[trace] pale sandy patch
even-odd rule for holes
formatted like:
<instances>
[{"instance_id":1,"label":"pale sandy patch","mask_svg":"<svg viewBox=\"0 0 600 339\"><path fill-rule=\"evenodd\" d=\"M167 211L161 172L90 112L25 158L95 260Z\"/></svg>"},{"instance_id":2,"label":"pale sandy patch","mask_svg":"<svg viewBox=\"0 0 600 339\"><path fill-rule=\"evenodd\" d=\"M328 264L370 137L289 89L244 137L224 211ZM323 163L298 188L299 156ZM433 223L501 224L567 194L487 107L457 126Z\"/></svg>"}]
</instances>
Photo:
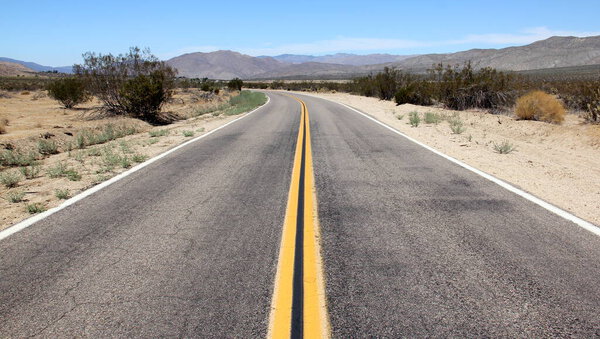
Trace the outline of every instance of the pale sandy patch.
<instances>
[{"instance_id":1,"label":"pale sandy patch","mask_svg":"<svg viewBox=\"0 0 600 339\"><path fill-rule=\"evenodd\" d=\"M480 111L454 111L433 107L422 107L408 104L397 106L392 102L342 93L310 93L313 95L346 104L368 114L413 138L485 172L489 173L559 207L595 224L600 226L600 126L587 124L578 116L570 114L562 125L555 125L542 122L517 120L512 117L504 115L494 115ZM438 124L426 124L422 121L418 127L411 127L408 114L413 111L419 112L422 118L425 112L437 113L447 118L457 114L464 123L466 131L459 135L452 134L448 121L443 121ZM494 143L500 143L506 140L515 146L516 150L508 154L500 154L494 151ZM401 121L396 117L404 115Z\"/></svg>"}]
</instances>

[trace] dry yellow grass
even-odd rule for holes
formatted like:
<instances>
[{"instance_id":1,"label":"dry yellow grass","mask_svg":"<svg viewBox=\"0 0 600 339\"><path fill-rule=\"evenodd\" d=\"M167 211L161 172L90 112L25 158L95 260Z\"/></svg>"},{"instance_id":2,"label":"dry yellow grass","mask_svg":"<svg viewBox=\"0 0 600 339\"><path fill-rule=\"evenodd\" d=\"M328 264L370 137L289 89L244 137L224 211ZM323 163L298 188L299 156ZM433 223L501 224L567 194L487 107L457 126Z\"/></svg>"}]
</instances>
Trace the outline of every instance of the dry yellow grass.
<instances>
[{"instance_id":1,"label":"dry yellow grass","mask_svg":"<svg viewBox=\"0 0 600 339\"><path fill-rule=\"evenodd\" d=\"M521 119L528 120L536 120L553 123L563 123L566 112L565 108L561 101L549 94L539 90L537 91L533 91L519 98L516 102L515 115Z\"/></svg>"}]
</instances>

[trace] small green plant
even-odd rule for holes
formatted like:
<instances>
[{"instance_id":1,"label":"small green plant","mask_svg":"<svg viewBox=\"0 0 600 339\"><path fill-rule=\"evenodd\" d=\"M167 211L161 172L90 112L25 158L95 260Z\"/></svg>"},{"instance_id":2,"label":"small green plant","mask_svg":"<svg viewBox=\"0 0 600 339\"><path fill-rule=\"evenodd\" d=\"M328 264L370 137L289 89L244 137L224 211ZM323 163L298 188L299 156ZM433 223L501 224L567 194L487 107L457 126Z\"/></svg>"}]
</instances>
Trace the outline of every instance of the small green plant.
<instances>
[{"instance_id":1,"label":"small green plant","mask_svg":"<svg viewBox=\"0 0 600 339\"><path fill-rule=\"evenodd\" d=\"M127 168L131 167L131 160L126 156L122 156L124 157L121 157L119 162L121 167L123 168Z\"/></svg>"},{"instance_id":2,"label":"small green plant","mask_svg":"<svg viewBox=\"0 0 600 339\"><path fill-rule=\"evenodd\" d=\"M50 140L40 139L42 140L38 140L37 147L39 153L43 155L48 155L57 154L58 152L58 147L56 143L54 141Z\"/></svg>"},{"instance_id":3,"label":"small green plant","mask_svg":"<svg viewBox=\"0 0 600 339\"><path fill-rule=\"evenodd\" d=\"M63 200L68 199L71 197L70 192L68 189L56 189L55 192L55 196L59 199Z\"/></svg>"},{"instance_id":4,"label":"small green plant","mask_svg":"<svg viewBox=\"0 0 600 339\"><path fill-rule=\"evenodd\" d=\"M205 130L205 128L203 127L196 130L198 133L203 133Z\"/></svg>"},{"instance_id":5,"label":"small green plant","mask_svg":"<svg viewBox=\"0 0 600 339\"><path fill-rule=\"evenodd\" d=\"M453 134L462 134L467 129L464 126L463 121L458 117L456 116L449 120L449 122L450 128Z\"/></svg>"},{"instance_id":6,"label":"small green plant","mask_svg":"<svg viewBox=\"0 0 600 339\"><path fill-rule=\"evenodd\" d=\"M149 145L152 145L160 141L159 140L159 139L155 137L153 137L149 139L148 142Z\"/></svg>"},{"instance_id":7,"label":"small green plant","mask_svg":"<svg viewBox=\"0 0 600 339\"><path fill-rule=\"evenodd\" d=\"M87 151L88 156L101 156L102 154L102 152L100 148L96 147L92 148L91 148L88 150Z\"/></svg>"},{"instance_id":8,"label":"small green plant","mask_svg":"<svg viewBox=\"0 0 600 339\"><path fill-rule=\"evenodd\" d=\"M182 132L183 136L186 137L192 137L194 136L194 132L189 130L186 130Z\"/></svg>"},{"instance_id":9,"label":"small green plant","mask_svg":"<svg viewBox=\"0 0 600 339\"><path fill-rule=\"evenodd\" d=\"M50 167L47 171L47 175L51 178L57 178L64 177L66 174L67 168L66 164L62 162L58 162L54 167Z\"/></svg>"},{"instance_id":10,"label":"small green plant","mask_svg":"<svg viewBox=\"0 0 600 339\"><path fill-rule=\"evenodd\" d=\"M40 167L39 163L35 162L28 166L20 167L20 171L23 176L27 179L32 179L38 177L40 173Z\"/></svg>"},{"instance_id":11,"label":"small green plant","mask_svg":"<svg viewBox=\"0 0 600 339\"><path fill-rule=\"evenodd\" d=\"M25 192L21 191L9 191L7 194L6 199L11 203L17 203L22 202L25 195Z\"/></svg>"},{"instance_id":12,"label":"small green plant","mask_svg":"<svg viewBox=\"0 0 600 339\"><path fill-rule=\"evenodd\" d=\"M121 141L120 144L121 151L125 154L130 154L134 152L129 144L125 141Z\"/></svg>"},{"instance_id":13,"label":"small green plant","mask_svg":"<svg viewBox=\"0 0 600 339\"><path fill-rule=\"evenodd\" d=\"M36 161L36 152L29 152L27 155L17 150L4 150L0 155L0 165L9 167L20 166L28 166Z\"/></svg>"},{"instance_id":14,"label":"small green plant","mask_svg":"<svg viewBox=\"0 0 600 339\"><path fill-rule=\"evenodd\" d=\"M155 138L158 137L165 136L169 135L170 131L166 129L160 129L162 130L153 131L149 131L150 138L151 137Z\"/></svg>"},{"instance_id":15,"label":"small green plant","mask_svg":"<svg viewBox=\"0 0 600 339\"><path fill-rule=\"evenodd\" d=\"M77 172L77 171L73 169L69 169L65 172L65 176L66 176L68 180L73 181L79 181L82 179L82 175Z\"/></svg>"},{"instance_id":16,"label":"small green plant","mask_svg":"<svg viewBox=\"0 0 600 339\"><path fill-rule=\"evenodd\" d=\"M8 188L12 188L17 186L21 178L19 174L16 172L9 171L5 171L0 173L0 181L4 186Z\"/></svg>"},{"instance_id":17,"label":"small green plant","mask_svg":"<svg viewBox=\"0 0 600 339\"><path fill-rule=\"evenodd\" d=\"M424 116L424 122L427 124L438 124L441 120L441 118L439 114L430 112L426 112Z\"/></svg>"},{"instance_id":18,"label":"small green plant","mask_svg":"<svg viewBox=\"0 0 600 339\"><path fill-rule=\"evenodd\" d=\"M134 154L132 157L132 161L136 163L141 163L147 160L148 158L148 156L139 154Z\"/></svg>"},{"instance_id":19,"label":"small green plant","mask_svg":"<svg viewBox=\"0 0 600 339\"><path fill-rule=\"evenodd\" d=\"M46 211L46 207L43 205L39 203L33 203L31 204L26 204L26 211L30 214L37 214Z\"/></svg>"},{"instance_id":20,"label":"small green plant","mask_svg":"<svg viewBox=\"0 0 600 339\"><path fill-rule=\"evenodd\" d=\"M510 153L515 150L516 150L516 147L512 144L506 140L499 144L498 144L494 142L493 145L495 151L500 154L506 154Z\"/></svg>"},{"instance_id":21,"label":"small green plant","mask_svg":"<svg viewBox=\"0 0 600 339\"><path fill-rule=\"evenodd\" d=\"M396 116L398 120L402 120L403 119L405 115L403 114L398 115Z\"/></svg>"},{"instance_id":22,"label":"small green plant","mask_svg":"<svg viewBox=\"0 0 600 339\"><path fill-rule=\"evenodd\" d=\"M419 112L414 111L409 113L409 121L411 126L414 127L418 127L421 121L421 119L418 113Z\"/></svg>"}]
</instances>

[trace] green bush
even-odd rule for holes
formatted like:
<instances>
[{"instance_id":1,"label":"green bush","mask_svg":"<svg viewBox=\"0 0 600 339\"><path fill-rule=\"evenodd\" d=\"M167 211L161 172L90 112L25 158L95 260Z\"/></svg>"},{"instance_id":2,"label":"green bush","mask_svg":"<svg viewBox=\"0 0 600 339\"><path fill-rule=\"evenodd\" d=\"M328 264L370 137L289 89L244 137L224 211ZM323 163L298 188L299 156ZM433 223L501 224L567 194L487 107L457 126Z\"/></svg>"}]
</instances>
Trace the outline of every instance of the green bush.
<instances>
[{"instance_id":1,"label":"green bush","mask_svg":"<svg viewBox=\"0 0 600 339\"><path fill-rule=\"evenodd\" d=\"M406 104L412 104L416 105L429 106L433 104L429 87L430 87L428 83L424 81L415 82L400 86L394 97L395 101L397 105Z\"/></svg>"},{"instance_id":2,"label":"green bush","mask_svg":"<svg viewBox=\"0 0 600 339\"><path fill-rule=\"evenodd\" d=\"M90 96L86 88L85 82L81 78L75 77L68 77L64 78L58 79L47 85L47 89L49 96L58 101L66 108L71 108L77 105L85 102L89 100Z\"/></svg>"},{"instance_id":3,"label":"green bush","mask_svg":"<svg viewBox=\"0 0 600 339\"><path fill-rule=\"evenodd\" d=\"M458 66L452 67L439 64L434 68L429 70L430 78L434 87L433 92L433 96L437 101L442 103L450 109L461 110L472 108L495 109L502 107L511 105L514 101L514 93L511 86L514 78L510 75L491 68L483 68L478 70L474 70L469 61L461 68Z\"/></svg>"},{"instance_id":4,"label":"green bush","mask_svg":"<svg viewBox=\"0 0 600 339\"><path fill-rule=\"evenodd\" d=\"M239 78L235 78L229 81L227 85L230 90L236 90L241 91L241 90L243 86L243 81Z\"/></svg>"},{"instance_id":5,"label":"green bush","mask_svg":"<svg viewBox=\"0 0 600 339\"><path fill-rule=\"evenodd\" d=\"M160 111L163 104L172 97L175 81L176 71L165 63L159 60L147 50L142 51L136 47L132 47L128 53L115 56L111 54L103 55L89 52L84 55L84 64L74 66L75 73L83 77L90 91L102 101L106 110L114 114L132 116L156 124L164 123L168 121L167 117L160 115Z\"/></svg>"}]
</instances>

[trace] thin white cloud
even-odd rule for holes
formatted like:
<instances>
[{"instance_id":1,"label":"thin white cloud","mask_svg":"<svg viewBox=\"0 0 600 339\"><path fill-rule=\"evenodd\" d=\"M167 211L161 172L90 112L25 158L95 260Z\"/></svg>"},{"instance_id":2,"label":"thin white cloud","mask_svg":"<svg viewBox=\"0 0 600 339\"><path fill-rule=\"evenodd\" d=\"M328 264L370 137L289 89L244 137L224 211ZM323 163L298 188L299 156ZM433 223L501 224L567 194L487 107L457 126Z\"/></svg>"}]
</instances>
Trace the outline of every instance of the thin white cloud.
<instances>
[{"instance_id":1,"label":"thin white cloud","mask_svg":"<svg viewBox=\"0 0 600 339\"><path fill-rule=\"evenodd\" d=\"M202 46L190 46L182 48L176 51L165 53L160 55L160 59L166 60L183 54L199 52L211 52L216 51L222 49L217 46L206 45Z\"/></svg>"},{"instance_id":2,"label":"thin white cloud","mask_svg":"<svg viewBox=\"0 0 600 339\"><path fill-rule=\"evenodd\" d=\"M463 39L447 41L445 45L475 44L502 45L517 45L528 44L554 36L573 36L580 37L600 35L600 32L582 32L572 31L552 30L546 27L536 27L523 30L523 31L518 34L477 34L469 35Z\"/></svg>"},{"instance_id":3,"label":"thin white cloud","mask_svg":"<svg viewBox=\"0 0 600 339\"><path fill-rule=\"evenodd\" d=\"M268 55L291 54L319 54L334 53L342 51L351 51L358 52L380 50L391 50L415 48L429 46L429 43L412 40L396 39L362 38L358 38L338 37L340 38L329 40L324 40L308 43L287 44L273 47L242 49L240 52L251 55Z\"/></svg>"},{"instance_id":4,"label":"thin white cloud","mask_svg":"<svg viewBox=\"0 0 600 339\"><path fill-rule=\"evenodd\" d=\"M209 52L224 49L231 49L246 54L256 56L262 55L299 54L319 55L343 52L359 53L364 52L396 52L400 50L406 50L422 48L432 49L438 47L469 45L483 45L487 47L514 45L523 45L548 38L552 36L575 36L580 37L600 35L600 32L589 32L554 30L544 27L527 28L518 33L510 34L503 33L489 34L471 34L460 39L439 41L425 41L397 39L341 37L333 39L302 43L275 45L268 43L263 44L264 47L254 48L239 48L219 46L194 46L184 48L164 56L172 57L186 53L199 52Z\"/></svg>"}]
</instances>

